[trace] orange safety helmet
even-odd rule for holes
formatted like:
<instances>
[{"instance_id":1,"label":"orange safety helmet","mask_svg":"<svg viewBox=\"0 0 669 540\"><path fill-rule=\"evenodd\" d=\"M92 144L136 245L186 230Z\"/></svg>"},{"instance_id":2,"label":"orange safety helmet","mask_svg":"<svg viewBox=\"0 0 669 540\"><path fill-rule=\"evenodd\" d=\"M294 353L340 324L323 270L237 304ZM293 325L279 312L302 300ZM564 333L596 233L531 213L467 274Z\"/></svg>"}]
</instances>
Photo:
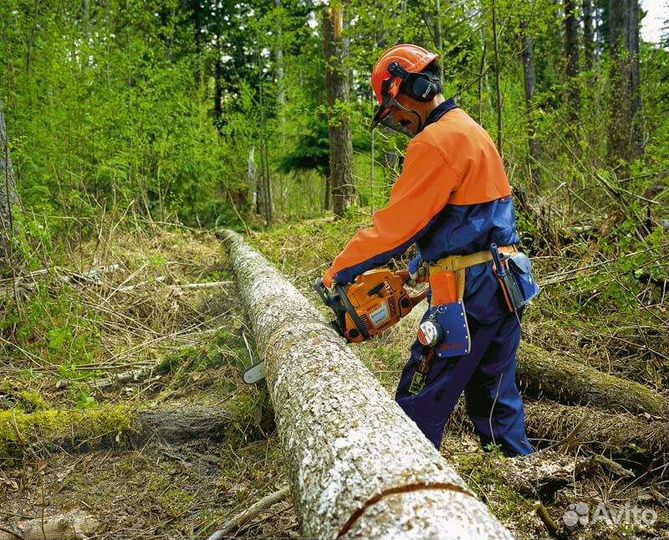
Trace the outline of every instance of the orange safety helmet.
<instances>
[{"instance_id":1,"label":"orange safety helmet","mask_svg":"<svg viewBox=\"0 0 669 540\"><path fill-rule=\"evenodd\" d=\"M386 50L374 66L371 75L371 85L379 105L372 123L372 128L383 121L393 105L404 109L395 99L403 82L409 78L416 79L413 75L419 74L432 62L438 59L438 55L430 52L419 46L411 44L400 44ZM397 126L393 125L387 127L409 134ZM421 101L425 101L409 91L408 95ZM428 100L434 96L430 95Z\"/></svg>"}]
</instances>

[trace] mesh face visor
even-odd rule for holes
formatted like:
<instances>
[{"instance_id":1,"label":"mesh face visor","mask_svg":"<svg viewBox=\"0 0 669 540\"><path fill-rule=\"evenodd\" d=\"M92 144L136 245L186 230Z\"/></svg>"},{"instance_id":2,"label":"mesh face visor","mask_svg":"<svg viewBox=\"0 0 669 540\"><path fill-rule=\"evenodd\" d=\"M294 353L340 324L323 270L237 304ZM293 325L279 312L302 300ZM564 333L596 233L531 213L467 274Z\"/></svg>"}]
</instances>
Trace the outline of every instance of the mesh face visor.
<instances>
[{"instance_id":1,"label":"mesh face visor","mask_svg":"<svg viewBox=\"0 0 669 540\"><path fill-rule=\"evenodd\" d=\"M409 128L409 123L404 124L396 122L393 119L392 110L394 107L407 113L414 114L417 118L417 124L420 132L421 121L420 117L416 111L410 110L405 107L398 102L390 95L386 95L383 102L378 108L372 121L371 127L372 131L379 124L384 126L390 129L413 138L414 133Z\"/></svg>"}]
</instances>

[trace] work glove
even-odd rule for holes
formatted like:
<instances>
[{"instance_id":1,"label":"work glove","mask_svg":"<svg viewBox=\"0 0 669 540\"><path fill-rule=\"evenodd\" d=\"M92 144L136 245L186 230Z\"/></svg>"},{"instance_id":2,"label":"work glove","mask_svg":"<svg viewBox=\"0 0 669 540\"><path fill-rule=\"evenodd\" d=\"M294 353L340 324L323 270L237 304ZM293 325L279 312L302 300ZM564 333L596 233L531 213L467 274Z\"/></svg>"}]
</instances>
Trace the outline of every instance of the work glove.
<instances>
[{"instance_id":1,"label":"work glove","mask_svg":"<svg viewBox=\"0 0 669 540\"><path fill-rule=\"evenodd\" d=\"M408 264L408 269L410 276L410 284L414 285L421 279L425 277L427 273L427 267L424 261L419 253L418 255L411 259Z\"/></svg>"}]
</instances>

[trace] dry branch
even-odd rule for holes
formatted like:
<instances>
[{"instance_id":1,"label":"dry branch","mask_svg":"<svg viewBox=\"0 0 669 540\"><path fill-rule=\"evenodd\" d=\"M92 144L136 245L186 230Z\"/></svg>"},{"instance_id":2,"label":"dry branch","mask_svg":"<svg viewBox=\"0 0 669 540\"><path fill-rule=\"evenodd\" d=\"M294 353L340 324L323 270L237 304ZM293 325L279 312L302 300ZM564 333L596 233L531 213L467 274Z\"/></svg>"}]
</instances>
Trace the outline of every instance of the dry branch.
<instances>
[{"instance_id":1,"label":"dry branch","mask_svg":"<svg viewBox=\"0 0 669 540\"><path fill-rule=\"evenodd\" d=\"M260 255L245 244L239 235L229 232L227 239L242 298L248 309L259 352L267 365L267 384L274 406L279 434L288 462L294 504L304 536L314 538L358 537L363 538L511 538L510 534L472 493L462 479L406 416L361 362L302 295Z\"/></svg>"},{"instance_id":2,"label":"dry branch","mask_svg":"<svg viewBox=\"0 0 669 540\"><path fill-rule=\"evenodd\" d=\"M34 271L21 275L16 276L13 286L30 291L35 290L38 286L38 278L45 276L53 276L58 281L72 286L99 285L103 284L103 278L104 274L119 272L123 267L118 263L114 263L110 265L97 267L84 272L78 272L68 271L59 267L47 268ZM3 286L2 283L9 280L0 280L0 299L12 294L12 285Z\"/></svg>"},{"instance_id":3,"label":"dry branch","mask_svg":"<svg viewBox=\"0 0 669 540\"><path fill-rule=\"evenodd\" d=\"M620 412L645 413L664 418L669 416L669 400L651 389L637 382L610 375L578 362L561 357L529 343L523 342L519 348L517 372L520 384L531 394L545 396L555 400L571 404L587 404L597 407Z\"/></svg>"},{"instance_id":4,"label":"dry branch","mask_svg":"<svg viewBox=\"0 0 669 540\"><path fill-rule=\"evenodd\" d=\"M284 500L289 494L289 488L287 486L277 491L266 496L261 499L239 514L238 514L215 531L207 540L221 540L230 532L238 528L246 523L264 510Z\"/></svg>"},{"instance_id":5,"label":"dry branch","mask_svg":"<svg viewBox=\"0 0 669 540\"><path fill-rule=\"evenodd\" d=\"M84 540L95 534L101 524L89 514L80 510L75 510L64 514L33 519L19 523L15 529L4 525L0 525L0 540L46 540L79 539Z\"/></svg>"}]
</instances>

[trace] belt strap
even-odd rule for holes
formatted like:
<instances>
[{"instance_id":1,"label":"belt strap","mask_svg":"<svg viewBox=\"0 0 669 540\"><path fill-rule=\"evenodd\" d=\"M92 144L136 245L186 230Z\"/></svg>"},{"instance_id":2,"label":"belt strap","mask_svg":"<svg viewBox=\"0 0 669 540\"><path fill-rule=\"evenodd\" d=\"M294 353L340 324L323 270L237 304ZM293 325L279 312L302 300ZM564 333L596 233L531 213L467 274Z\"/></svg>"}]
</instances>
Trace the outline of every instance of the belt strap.
<instances>
[{"instance_id":1,"label":"belt strap","mask_svg":"<svg viewBox=\"0 0 669 540\"><path fill-rule=\"evenodd\" d=\"M462 300L464 296L466 269L477 265L486 263L492 260L492 255L488 249L474 253L465 255L456 255L445 257L429 265L429 270L431 275L442 272L453 272L456 274L458 299ZM516 253L518 250L516 246L512 245L508 246L501 246L498 248L500 253L507 254Z\"/></svg>"}]
</instances>

